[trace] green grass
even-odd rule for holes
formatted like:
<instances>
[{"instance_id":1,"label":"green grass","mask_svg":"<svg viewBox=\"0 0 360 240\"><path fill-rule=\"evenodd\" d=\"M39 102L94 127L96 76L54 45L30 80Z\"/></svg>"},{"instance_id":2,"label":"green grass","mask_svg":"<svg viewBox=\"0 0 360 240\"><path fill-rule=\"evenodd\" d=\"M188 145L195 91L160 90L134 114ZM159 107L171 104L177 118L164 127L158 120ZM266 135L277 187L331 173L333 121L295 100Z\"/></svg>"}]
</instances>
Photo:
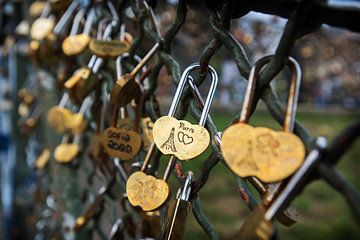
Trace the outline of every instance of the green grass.
<instances>
[{"instance_id":1,"label":"green grass","mask_svg":"<svg viewBox=\"0 0 360 240\"><path fill-rule=\"evenodd\" d=\"M284 227L278 224L281 239L360 239L360 228L352 217L351 212L341 195L332 189L325 183L321 181L317 181L308 186L301 195L293 202L299 214L299 222L290 227ZM212 172L206 186L201 190L200 195L201 204L205 213L218 230L222 239L230 239L235 234L242 224L249 212L249 210L243 205L234 180L233 174L224 166L220 162ZM333 114L301 112L297 114L297 119L308 129L312 136L322 135L326 137L331 141L335 135L358 117L360 115L352 114ZM360 158L360 141L357 141L337 166L341 173L360 190L360 179L358 174L360 170L360 166L357 162ZM188 217L188 221L184 239L208 239L203 231L199 226L190 211ZM255 126L266 126L278 130L282 128L265 112L257 112L251 120L250 123ZM213 114L213 119L219 130L223 130L226 124L236 115L227 113ZM207 151L202 157L182 164L184 169L191 169L197 174L204 158L210 154Z\"/></svg>"}]
</instances>

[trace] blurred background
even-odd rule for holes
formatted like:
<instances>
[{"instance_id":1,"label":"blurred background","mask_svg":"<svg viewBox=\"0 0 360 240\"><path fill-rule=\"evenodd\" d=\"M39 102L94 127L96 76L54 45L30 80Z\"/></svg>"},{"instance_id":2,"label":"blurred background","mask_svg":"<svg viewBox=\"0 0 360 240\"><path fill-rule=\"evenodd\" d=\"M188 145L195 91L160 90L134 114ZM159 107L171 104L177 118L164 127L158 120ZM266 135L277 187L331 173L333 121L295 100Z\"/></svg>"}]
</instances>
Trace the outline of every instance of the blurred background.
<instances>
[{"instance_id":1,"label":"blurred background","mask_svg":"<svg viewBox=\"0 0 360 240\"><path fill-rule=\"evenodd\" d=\"M29 141L21 141L21 135L14 133L14 129L19 129L21 124L17 115L18 102L16 93L32 70L27 55L28 36L17 33L19 24L27 12L30 1L0 1L0 131L0 194L1 198L0 219L1 228L0 239L35 239L37 218L41 208L36 200L41 192L38 188L40 182L44 180L36 172L34 164L37 150L36 142L31 141L32 135L28 136ZM304 37L296 43L291 55L300 63L303 72L298 109L296 117L308 130L311 136L324 135L331 141L338 132L360 117L360 34L324 25L321 29ZM280 236L284 239L360 239L360 230L342 197L323 182L319 181L308 186L294 204L299 213L299 222L289 228L279 225ZM225 239L230 239L240 227L249 212L240 199L240 194L233 176L225 166L219 164L211 174L208 185L199 193L203 209ZM244 17L233 22L230 32L243 46L252 64L262 56L274 53L284 28L286 21L280 17L251 12ZM209 63L218 71L220 81L213 106L210 113L220 131L240 112L246 83L240 75L235 63L226 49L222 48ZM213 36L206 11L199 8L190 8L186 21L172 45L172 56L179 62L181 69L198 60L204 48ZM360 140L350 150L337 166L347 179L360 189L359 165L360 151ZM162 34L174 19L177 1L158 1L155 12ZM164 68L159 78L159 89L157 90L164 114L172 99L175 89L170 76ZM250 123L256 126L267 126L276 129L282 129L272 118L261 102ZM280 74L272 83L281 100L286 102L289 80L286 74ZM190 213L185 239L207 239L205 235ZM184 169L190 169L197 173L203 160L209 153L195 161L184 163ZM347 1L330 1L330 4L360 7L360 1ZM136 26L132 30L136 35Z\"/></svg>"}]
</instances>

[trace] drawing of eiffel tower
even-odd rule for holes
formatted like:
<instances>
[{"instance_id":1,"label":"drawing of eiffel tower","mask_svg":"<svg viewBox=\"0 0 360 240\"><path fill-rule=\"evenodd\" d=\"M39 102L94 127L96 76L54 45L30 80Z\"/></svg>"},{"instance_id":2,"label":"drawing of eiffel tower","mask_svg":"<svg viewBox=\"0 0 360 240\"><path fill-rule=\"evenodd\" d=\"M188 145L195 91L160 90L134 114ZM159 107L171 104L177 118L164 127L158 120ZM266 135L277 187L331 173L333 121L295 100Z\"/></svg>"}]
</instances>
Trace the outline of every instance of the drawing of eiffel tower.
<instances>
[{"instance_id":1,"label":"drawing of eiffel tower","mask_svg":"<svg viewBox=\"0 0 360 240\"><path fill-rule=\"evenodd\" d=\"M175 147L174 138L174 134L175 128L171 128L173 129L171 130L169 138L161 145L161 148L165 148L165 149L169 150L169 149L174 152L178 152L177 151Z\"/></svg>"}]
</instances>

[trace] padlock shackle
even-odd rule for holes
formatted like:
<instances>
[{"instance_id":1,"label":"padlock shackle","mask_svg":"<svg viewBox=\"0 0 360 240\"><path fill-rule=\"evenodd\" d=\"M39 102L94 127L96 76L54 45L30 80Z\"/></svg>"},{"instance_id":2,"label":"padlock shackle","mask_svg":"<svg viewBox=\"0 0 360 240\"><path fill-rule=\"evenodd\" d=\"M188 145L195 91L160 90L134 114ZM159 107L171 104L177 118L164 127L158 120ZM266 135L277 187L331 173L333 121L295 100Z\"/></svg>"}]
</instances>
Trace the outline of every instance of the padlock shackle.
<instances>
[{"instance_id":1,"label":"padlock shackle","mask_svg":"<svg viewBox=\"0 0 360 240\"><path fill-rule=\"evenodd\" d=\"M60 102L59 101L58 107L64 107L68 101L69 100L69 96L67 92L65 92L62 96Z\"/></svg>"},{"instance_id":2,"label":"padlock shackle","mask_svg":"<svg viewBox=\"0 0 360 240\"><path fill-rule=\"evenodd\" d=\"M146 1L142 1L142 3L147 11L149 18L151 24L153 29L157 34L160 38L161 36L161 34L158 26L156 22L156 18L153 10L152 7L150 7Z\"/></svg>"},{"instance_id":3,"label":"padlock shackle","mask_svg":"<svg viewBox=\"0 0 360 240\"><path fill-rule=\"evenodd\" d=\"M53 29L53 33L56 35L60 34L62 31L64 27L71 19L70 17L74 12L77 8L79 4L78 5L78 1L72 1L72 2L67 9Z\"/></svg>"},{"instance_id":4,"label":"padlock shackle","mask_svg":"<svg viewBox=\"0 0 360 240\"><path fill-rule=\"evenodd\" d=\"M256 87L258 77L257 77L260 71L264 66L266 64L270 61L271 57L272 56L266 56L257 61L251 69L249 76L248 82L243 102L239 120L238 122L243 123L248 123L250 112L250 106L252 105Z\"/></svg>"},{"instance_id":5,"label":"padlock shackle","mask_svg":"<svg viewBox=\"0 0 360 240\"><path fill-rule=\"evenodd\" d=\"M107 6L110 12L110 13L114 19L119 20L120 20L119 16L113 3L111 0L107 0L106 3Z\"/></svg>"},{"instance_id":6,"label":"padlock shackle","mask_svg":"<svg viewBox=\"0 0 360 240\"><path fill-rule=\"evenodd\" d=\"M194 98L201 110L203 110L204 104L204 102L200 93L200 92L197 87L193 81L193 79L190 75L188 78L188 82L191 88L193 95ZM215 140L218 145L222 144L221 143L222 132L220 132L216 129L217 132L215 136ZM213 121L211 117L209 113L208 116L208 118L212 123Z\"/></svg>"},{"instance_id":7,"label":"padlock shackle","mask_svg":"<svg viewBox=\"0 0 360 240\"><path fill-rule=\"evenodd\" d=\"M119 33L119 37L120 41L124 41L125 39L125 24L121 24L120 27Z\"/></svg>"},{"instance_id":8,"label":"padlock shackle","mask_svg":"<svg viewBox=\"0 0 360 240\"><path fill-rule=\"evenodd\" d=\"M150 162L150 161L154 154L156 149L157 149L155 143L156 142L152 142L146 155L140 171L144 173L146 173L146 171Z\"/></svg>"},{"instance_id":9,"label":"padlock shackle","mask_svg":"<svg viewBox=\"0 0 360 240\"><path fill-rule=\"evenodd\" d=\"M107 18L103 18L98 25L97 39L100 40L105 40L111 35L112 31L113 25L112 26L114 20ZM103 62L102 58L98 58L96 55L92 55L88 64L88 68L93 69L93 72L96 73L100 68ZM110 21L109 20L113 21L108 25L106 27L103 34L101 30L106 21Z\"/></svg>"},{"instance_id":10,"label":"padlock shackle","mask_svg":"<svg viewBox=\"0 0 360 240\"><path fill-rule=\"evenodd\" d=\"M125 53L121 55L116 58L116 73L117 79L120 79L123 74L122 69L121 63L122 59L127 58L125 57L129 57L129 53ZM134 59L136 60L138 64L142 61L141 57L137 56L139 55L134 55ZM143 71L145 71L144 66L142 70Z\"/></svg>"},{"instance_id":11,"label":"padlock shackle","mask_svg":"<svg viewBox=\"0 0 360 240\"><path fill-rule=\"evenodd\" d=\"M114 158L114 163L115 167L119 173L120 177L122 181L126 186L127 178L128 180L128 175L126 170L122 164L119 158Z\"/></svg>"},{"instance_id":12,"label":"padlock shackle","mask_svg":"<svg viewBox=\"0 0 360 240\"><path fill-rule=\"evenodd\" d=\"M296 195L303 185L306 176L311 173L312 169L314 168L316 164L321 158L323 152L327 146L327 139L324 137L317 137L315 140L315 147L308 155L305 160L303 164L295 174L291 177L289 181L281 192L271 204L269 208L265 212L264 218L269 221L273 221L281 211L285 209L291 201Z\"/></svg>"},{"instance_id":13,"label":"padlock shackle","mask_svg":"<svg viewBox=\"0 0 360 240\"><path fill-rule=\"evenodd\" d=\"M187 173L186 171L186 178L184 184L184 186L182 188L181 195L180 193L179 199L186 201L188 201L190 197L191 191L191 186L194 176L193 172L192 171L188 171Z\"/></svg>"},{"instance_id":14,"label":"padlock shackle","mask_svg":"<svg viewBox=\"0 0 360 240\"><path fill-rule=\"evenodd\" d=\"M145 65L154 55L160 47L160 43L159 42L155 44L146 54L130 73L130 75L134 77Z\"/></svg>"},{"instance_id":15,"label":"padlock shackle","mask_svg":"<svg viewBox=\"0 0 360 240\"><path fill-rule=\"evenodd\" d=\"M290 68L292 75L290 83L288 98L285 113L283 128L284 132L292 132L294 127L295 121L295 117L297 106L300 86L301 80L301 69L299 64L293 57L289 57L285 64ZM250 71L248 83L245 94L241 112L240 117L238 122L243 123L248 123L250 112L250 107L252 104L259 75L260 71L270 62L272 56L270 55L264 57L257 61Z\"/></svg>"},{"instance_id":16,"label":"padlock shackle","mask_svg":"<svg viewBox=\"0 0 360 240\"><path fill-rule=\"evenodd\" d=\"M286 109L284 121L283 130L286 132L293 132L295 124L295 118L298 102L301 80L301 69L299 64L294 58L290 57L289 56L287 64L292 72L292 76L290 84L289 93Z\"/></svg>"},{"instance_id":17,"label":"padlock shackle","mask_svg":"<svg viewBox=\"0 0 360 240\"><path fill-rule=\"evenodd\" d=\"M91 31L92 26L96 16L95 17L95 13L93 9L90 9L85 22L83 32L84 34L89 35Z\"/></svg>"},{"instance_id":18,"label":"padlock shackle","mask_svg":"<svg viewBox=\"0 0 360 240\"><path fill-rule=\"evenodd\" d=\"M41 13L39 17L40 18L46 18L51 12L51 7L49 2L46 2L46 4Z\"/></svg>"},{"instance_id":19,"label":"padlock shackle","mask_svg":"<svg viewBox=\"0 0 360 240\"><path fill-rule=\"evenodd\" d=\"M113 29L118 23L118 19L115 19L106 17L101 20L100 21L98 25L97 32L97 39L100 40L107 40L108 36L109 38L112 33ZM103 31L104 27L106 29ZM107 25L106 26L106 27L103 26Z\"/></svg>"},{"instance_id":20,"label":"padlock shackle","mask_svg":"<svg viewBox=\"0 0 360 240\"><path fill-rule=\"evenodd\" d=\"M75 15L72 26L71 25L71 29L69 35L70 36L71 36L75 35L78 31L82 18L83 19L86 12L86 10L84 9L80 9L76 15Z\"/></svg>"},{"instance_id":21,"label":"padlock shackle","mask_svg":"<svg viewBox=\"0 0 360 240\"><path fill-rule=\"evenodd\" d=\"M200 69L200 63L194 63L185 69L182 75L178 86L169 110L168 115L173 117L175 114L176 110L179 105L180 99L185 87L185 84L189 82L189 78L190 74L192 71ZM210 87L209 92L206 99L199 122L199 125L204 126L207 118L212 101L214 96L218 81L218 76L215 70L212 66L208 65L208 72L210 73L211 77L211 83Z\"/></svg>"}]
</instances>

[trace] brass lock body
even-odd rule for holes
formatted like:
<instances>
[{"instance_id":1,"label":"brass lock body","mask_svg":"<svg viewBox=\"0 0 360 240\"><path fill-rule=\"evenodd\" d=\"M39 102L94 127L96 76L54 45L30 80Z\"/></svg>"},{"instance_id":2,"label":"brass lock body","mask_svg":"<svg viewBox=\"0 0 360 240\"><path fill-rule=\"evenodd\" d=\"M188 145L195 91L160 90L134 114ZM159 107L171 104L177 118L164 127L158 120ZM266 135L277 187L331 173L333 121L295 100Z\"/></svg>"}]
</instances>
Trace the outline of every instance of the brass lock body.
<instances>
[{"instance_id":1,"label":"brass lock body","mask_svg":"<svg viewBox=\"0 0 360 240\"><path fill-rule=\"evenodd\" d=\"M193 177L193 174L190 170L186 175L186 179L183 187L179 190L177 198L169 203L168 206L165 219L164 219L162 227L162 234L160 239L165 240L179 240L183 239L185 230L186 220L189 211L191 207L191 202L189 201L191 190L191 185Z\"/></svg>"},{"instance_id":2,"label":"brass lock body","mask_svg":"<svg viewBox=\"0 0 360 240\"><path fill-rule=\"evenodd\" d=\"M70 97L73 102L80 105L85 98L94 88L96 84L97 77L96 76L91 70L90 68L86 67L82 67L82 68L75 72L71 78L67 80L64 84L64 86L68 91Z\"/></svg>"}]
</instances>

